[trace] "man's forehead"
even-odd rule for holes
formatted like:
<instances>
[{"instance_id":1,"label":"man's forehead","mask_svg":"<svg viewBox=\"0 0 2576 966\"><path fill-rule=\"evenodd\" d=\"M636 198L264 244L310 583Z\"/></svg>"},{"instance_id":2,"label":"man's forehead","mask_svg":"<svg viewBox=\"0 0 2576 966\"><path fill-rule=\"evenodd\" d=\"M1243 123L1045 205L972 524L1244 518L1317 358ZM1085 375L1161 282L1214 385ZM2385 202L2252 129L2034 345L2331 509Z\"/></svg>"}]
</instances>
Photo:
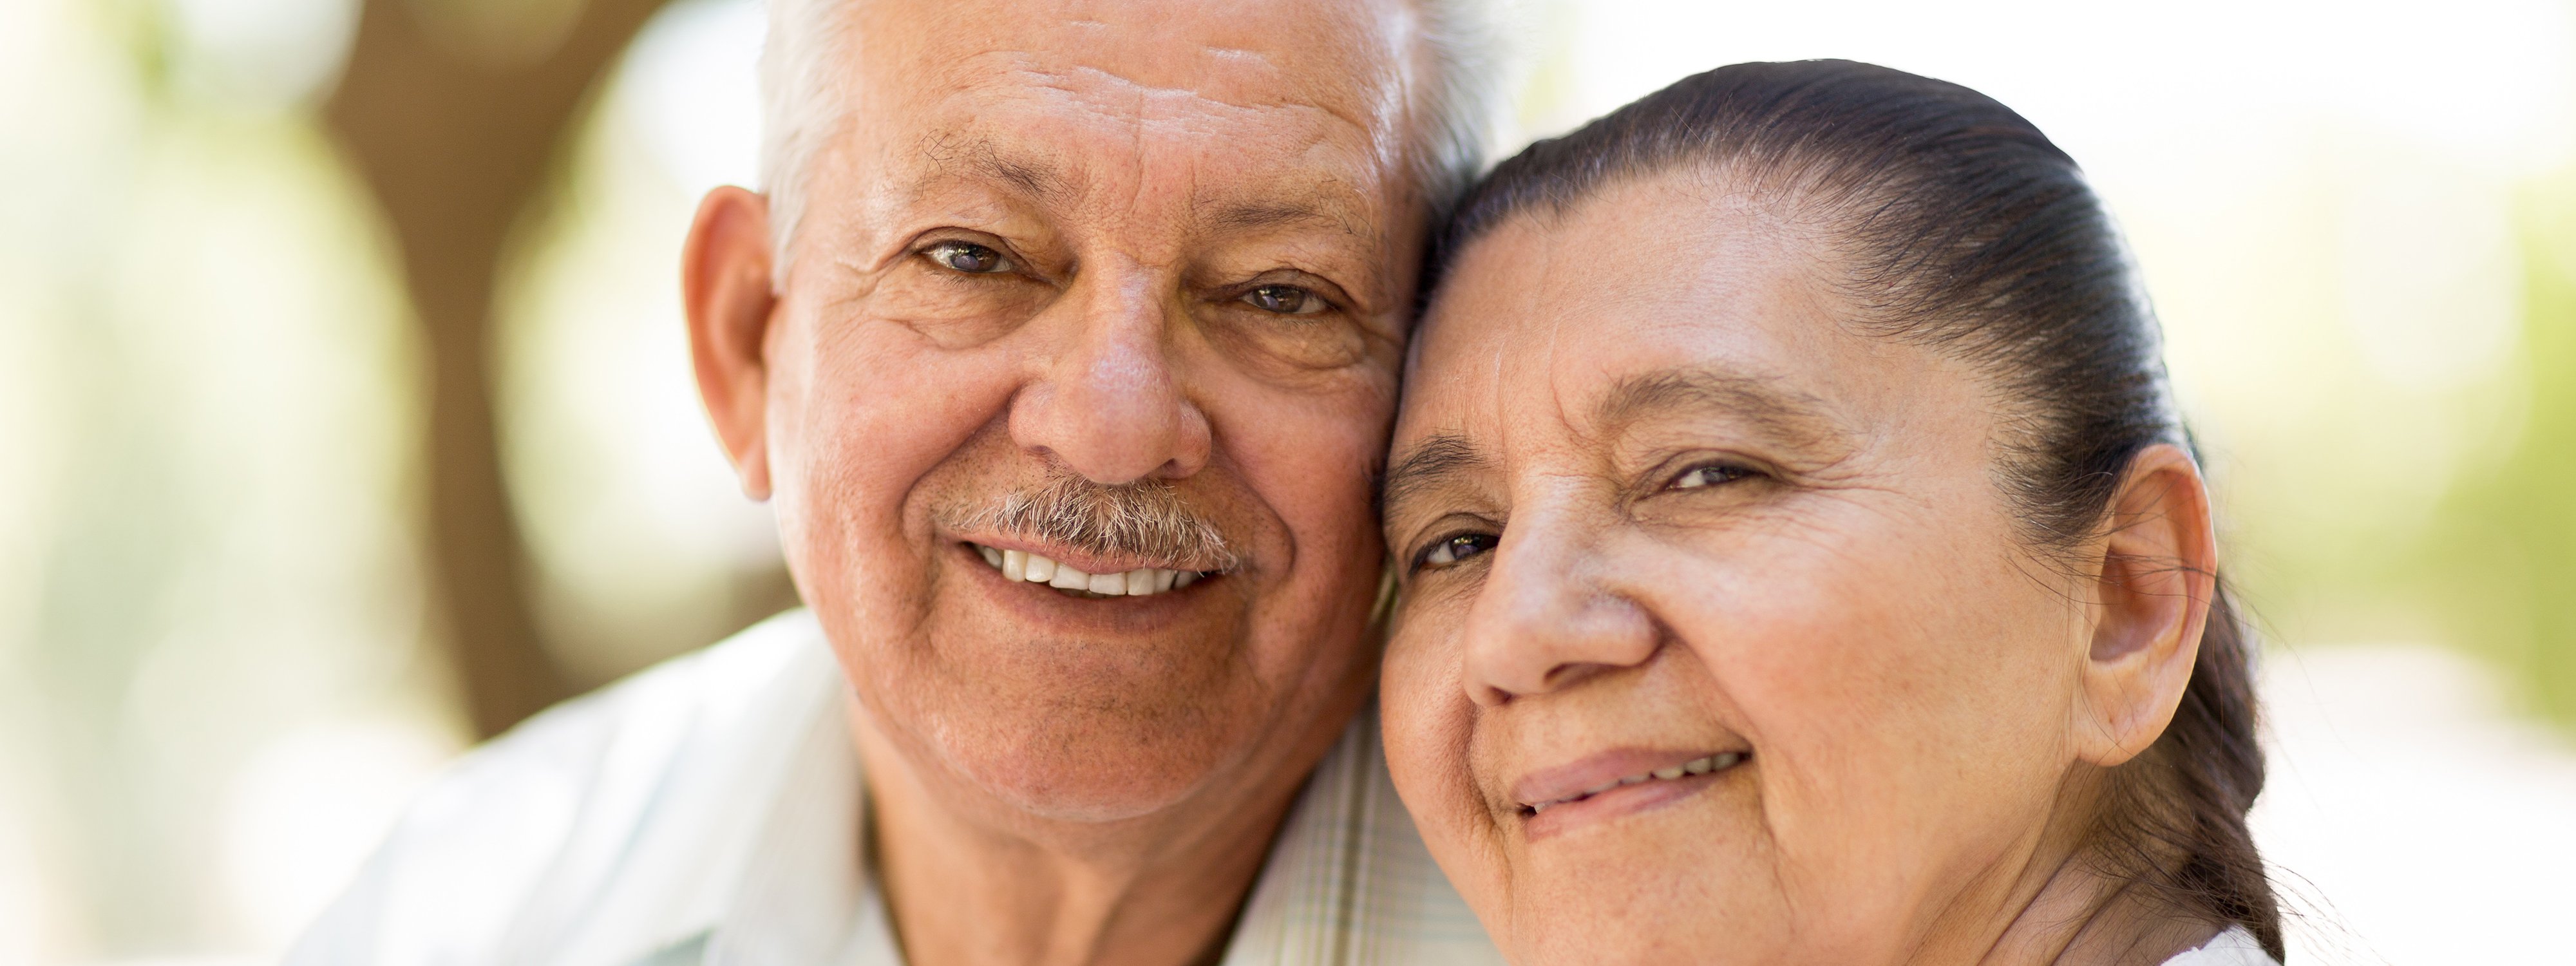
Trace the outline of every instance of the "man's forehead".
<instances>
[{"instance_id":1,"label":"man's forehead","mask_svg":"<svg viewBox=\"0 0 2576 966\"><path fill-rule=\"evenodd\" d=\"M1404 86L1418 36L1412 0L1163 0L1147 3L1070 0L949 0L936 4L879 1L865 7L859 27L872 62L896 67L915 77L926 73L946 83L970 83L999 65L991 55L1004 55L1024 69L1053 74L1065 87L1094 86L1131 95L1180 92L1225 103L1256 105L1291 98L1319 103L1348 99L1370 114L1386 88Z\"/></svg>"},{"instance_id":2,"label":"man's forehead","mask_svg":"<svg viewBox=\"0 0 2576 966\"><path fill-rule=\"evenodd\" d=\"M854 134L900 127L910 134L879 150L914 153L928 175L996 180L1031 195L1061 200L1113 177L1119 161L1182 145L1200 154L1198 177L1260 172L1263 167L1327 172L1363 191L1400 172L1412 90L1410 19L1406 0L1301 3L1009 4L962 0L938 5L871 5L864 19L856 87L873 114Z\"/></svg>"}]
</instances>

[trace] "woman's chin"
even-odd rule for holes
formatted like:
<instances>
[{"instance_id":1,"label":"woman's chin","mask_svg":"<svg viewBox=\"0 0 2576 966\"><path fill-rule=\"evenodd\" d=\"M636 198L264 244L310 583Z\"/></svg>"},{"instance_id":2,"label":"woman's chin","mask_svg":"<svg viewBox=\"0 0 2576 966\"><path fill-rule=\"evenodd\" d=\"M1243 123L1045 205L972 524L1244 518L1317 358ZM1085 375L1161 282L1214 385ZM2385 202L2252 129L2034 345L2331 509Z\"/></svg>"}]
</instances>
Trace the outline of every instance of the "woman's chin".
<instances>
[{"instance_id":1,"label":"woman's chin","mask_svg":"<svg viewBox=\"0 0 2576 966\"><path fill-rule=\"evenodd\" d=\"M1663 966L1667 964L1757 964L1782 962L1783 937L1766 934L1781 917L1737 908L1724 897L1708 894L1717 883L1710 880L1675 882L1653 876L1633 877L1595 875L1568 881L1584 893L1576 896L1546 889L1517 901L1519 914L1506 935L1497 935L1511 960L1523 966Z\"/></svg>"},{"instance_id":2,"label":"woman's chin","mask_svg":"<svg viewBox=\"0 0 2576 966\"><path fill-rule=\"evenodd\" d=\"M1538 816L1507 879L1514 916L1507 942L1515 962L1538 966L1605 963L1759 963L1778 947L1774 937L1752 934L1787 919L1777 894L1766 887L1776 880L1755 822L1732 813L1723 776L1709 775L1688 787L1620 789L1596 802L1574 803L1560 819L1555 808ZM1556 828L1537 827L1537 821L1561 821ZM1590 804L1590 814L1573 810Z\"/></svg>"}]
</instances>

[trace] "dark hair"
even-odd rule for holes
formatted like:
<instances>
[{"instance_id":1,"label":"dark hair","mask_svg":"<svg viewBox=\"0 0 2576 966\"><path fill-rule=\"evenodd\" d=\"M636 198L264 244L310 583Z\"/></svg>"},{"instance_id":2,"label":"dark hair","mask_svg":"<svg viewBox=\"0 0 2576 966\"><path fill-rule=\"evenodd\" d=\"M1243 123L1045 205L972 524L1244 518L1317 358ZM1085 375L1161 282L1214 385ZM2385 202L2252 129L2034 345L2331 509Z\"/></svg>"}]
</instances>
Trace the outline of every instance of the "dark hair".
<instances>
[{"instance_id":1,"label":"dark hair","mask_svg":"<svg viewBox=\"0 0 2576 966\"><path fill-rule=\"evenodd\" d=\"M1538 142L1500 165L1468 193L1434 247L1433 282L1462 247L1518 213L1561 214L1613 184L1682 168L1715 171L1775 193L1797 211L1816 214L1844 270L1841 292L1859 312L1850 322L1869 334L1925 345L1972 363L2016 403L2000 478L2042 547L2064 550L2099 532L2119 478L2139 451L2159 441L2191 446L2169 399L2157 325L2118 232L2072 159L2012 109L1965 87L1859 62L1823 61L1737 64L1686 78L1562 137ZM2247 927L2275 959L2284 956L2276 899L2244 820L2266 773L2256 735L2247 627L2221 582L2181 705L2165 732L2142 755L2109 771L2102 815L2087 842L2091 859L2174 911Z\"/></svg>"}]
</instances>

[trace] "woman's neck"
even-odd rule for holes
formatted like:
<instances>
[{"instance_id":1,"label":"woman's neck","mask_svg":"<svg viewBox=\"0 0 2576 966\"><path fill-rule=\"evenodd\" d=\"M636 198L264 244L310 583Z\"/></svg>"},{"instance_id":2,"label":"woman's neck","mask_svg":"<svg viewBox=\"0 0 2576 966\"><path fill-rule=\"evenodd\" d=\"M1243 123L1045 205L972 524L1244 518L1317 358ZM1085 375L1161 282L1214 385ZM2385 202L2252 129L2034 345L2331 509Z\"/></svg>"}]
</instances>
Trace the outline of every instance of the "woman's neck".
<instances>
[{"instance_id":1,"label":"woman's neck","mask_svg":"<svg viewBox=\"0 0 2576 966\"><path fill-rule=\"evenodd\" d=\"M2155 966L2211 940L2223 927L2180 912L2132 882L2105 875L2077 855L2068 854L2029 893L1979 960L1980 966L2037 966L2042 963L2082 966Z\"/></svg>"},{"instance_id":2,"label":"woman's neck","mask_svg":"<svg viewBox=\"0 0 2576 966\"><path fill-rule=\"evenodd\" d=\"M1968 964L1987 966L2158 966L2180 953L2201 946L2224 928L2202 915L2179 908L2128 877L2111 872L2093 853L2092 842L2107 791L2102 772L2082 768L2065 780L2046 817L2009 846L1947 901L1909 961L1917 966ZM2179 856L2140 856L2143 861L2179 860Z\"/></svg>"}]
</instances>

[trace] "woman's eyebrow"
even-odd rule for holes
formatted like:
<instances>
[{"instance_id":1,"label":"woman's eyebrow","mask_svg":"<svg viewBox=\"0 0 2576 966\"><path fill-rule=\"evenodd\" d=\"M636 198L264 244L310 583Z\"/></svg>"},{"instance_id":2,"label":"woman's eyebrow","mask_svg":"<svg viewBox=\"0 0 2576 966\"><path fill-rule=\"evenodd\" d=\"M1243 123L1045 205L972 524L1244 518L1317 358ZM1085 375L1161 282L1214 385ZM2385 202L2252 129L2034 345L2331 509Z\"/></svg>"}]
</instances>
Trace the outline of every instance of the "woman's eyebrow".
<instances>
[{"instance_id":1,"label":"woman's eyebrow","mask_svg":"<svg viewBox=\"0 0 2576 966\"><path fill-rule=\"evenodd\" d=\"M1433 435L1410 450L1387 471L1381 491L1379 507L1382 517L1387 509L1428 490L1438 489L1467 474L1488 468L1491 462L1464 436L1443 433Z\"/></svg>"},{"instance_id":2,"label":"woman's eyebrow","mask_svg":"<svg viewBox=\"0 0 2576 966\"><path fill-rule=\"evenodd\" d=\"M1810 446L1829 442L1845 435L1842 423L1831 415L1829 406L1819 397L1780 385L1776 380L1702 367L1675 367L1625 377L1604 394L1594 408L1595 425L1612 430L1651 416L1697 411L1749 424L1758 432L1788 446Z\"/></svg>"}]
</instances>

